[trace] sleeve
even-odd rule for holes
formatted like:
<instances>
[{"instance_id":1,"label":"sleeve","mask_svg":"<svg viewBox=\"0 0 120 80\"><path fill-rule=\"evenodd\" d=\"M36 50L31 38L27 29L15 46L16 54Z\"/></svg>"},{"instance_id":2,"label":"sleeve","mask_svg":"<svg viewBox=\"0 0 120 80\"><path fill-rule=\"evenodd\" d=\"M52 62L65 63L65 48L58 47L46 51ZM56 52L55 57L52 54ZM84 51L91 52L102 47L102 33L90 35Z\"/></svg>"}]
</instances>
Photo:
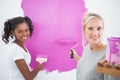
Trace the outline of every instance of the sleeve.
<instances>
[{"instance_id":1,"label":"sleeve","mask_svg":"<svg viewBox=\"0 0 120 80\"><path fill-rule=\"evenodd\" d=\"M24 59L24 56L22 52L19 48L15 47L13 47L10 53L10 58L14 61L18 60L19 59Z\"/></svg>"}]
</instances>

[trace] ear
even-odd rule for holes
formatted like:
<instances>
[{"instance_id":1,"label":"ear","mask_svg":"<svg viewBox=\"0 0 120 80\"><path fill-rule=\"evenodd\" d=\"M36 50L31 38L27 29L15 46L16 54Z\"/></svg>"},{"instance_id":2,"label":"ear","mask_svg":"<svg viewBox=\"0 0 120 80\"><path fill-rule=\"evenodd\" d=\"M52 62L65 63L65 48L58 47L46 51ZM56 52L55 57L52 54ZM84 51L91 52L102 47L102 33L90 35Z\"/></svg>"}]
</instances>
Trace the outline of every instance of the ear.
<instances>
[{"instance_id":1,"label":"ear","mask_svg":"<svg viewBox=\"0 0 120 80\"><path fill-rule=\"evenodd\" d=\"M14 31L11 31L12 35L15 36L15 35Z\"/></svg>"}]
</instances>

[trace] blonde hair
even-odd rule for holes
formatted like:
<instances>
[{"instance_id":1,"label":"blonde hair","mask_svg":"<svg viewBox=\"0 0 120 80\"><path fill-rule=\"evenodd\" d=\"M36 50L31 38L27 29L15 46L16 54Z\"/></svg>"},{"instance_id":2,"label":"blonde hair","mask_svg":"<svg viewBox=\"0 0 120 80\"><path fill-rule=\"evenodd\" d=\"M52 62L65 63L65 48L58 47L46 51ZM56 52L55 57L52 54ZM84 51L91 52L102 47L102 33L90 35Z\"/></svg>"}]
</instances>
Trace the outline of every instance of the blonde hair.
<instances>
[{"instance_id":1,"label":"blonde hair","mask_svg":"<svg viewBox=\"0 0 120 80\"><path fill-rule=\"evenodd\" d=\"M86 25L91 19L96 18L100 19L103 23L104 26L104 23L103 18L99 15L95 13L86 13L83 18L82 23L82 41L83 49L87 43L87 42L84 35L85 27Z\"/></svg>"}]
</instances>

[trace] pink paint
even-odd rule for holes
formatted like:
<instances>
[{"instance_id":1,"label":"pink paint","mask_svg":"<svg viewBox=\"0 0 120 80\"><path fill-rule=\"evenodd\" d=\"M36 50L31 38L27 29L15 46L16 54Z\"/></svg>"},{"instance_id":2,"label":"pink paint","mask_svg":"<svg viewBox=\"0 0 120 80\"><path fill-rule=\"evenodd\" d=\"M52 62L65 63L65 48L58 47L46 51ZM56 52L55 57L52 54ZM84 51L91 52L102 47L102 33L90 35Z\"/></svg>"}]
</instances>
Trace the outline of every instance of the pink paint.
<instances>
[{"instance_id":1,"label":"pink paint","mask_svg":"<svg viewBox=\"0 0 120 80\"><path fill-rule=\"evenodd\" d=\"M111 62L115 62L116 64L120 64L120 38L116 37L109 37L108 40L108 45L107 52L106 59Z\"/></svg>"},{"instance_id":2,"label":"pink paint","mask_svg":"<svg viewBox=\"0 0 120 80\"><path fill-rule=\"evenodd\" d=\"M81 23L82 17L86 10L84 4L83 0L22 0L22 4L21 6L23 10L24 14L24 15L28 16L32 19L34 26L35 24L33 35L28 41L26 44L32 56L32 61L31 65L34 67L36 66L35 59L37 56L38 55L47 55L48 60L44 65L46 69L50 71L58 69L60 71L65 71L70 70L74 68L76 68L76 63L75 61L70 59L69 52L70 48L74 45L79 41L80 42L80 46L77 48L79 48L78 52L81 56L82 49L81 38Z\"/></svg>"}]
</instances>

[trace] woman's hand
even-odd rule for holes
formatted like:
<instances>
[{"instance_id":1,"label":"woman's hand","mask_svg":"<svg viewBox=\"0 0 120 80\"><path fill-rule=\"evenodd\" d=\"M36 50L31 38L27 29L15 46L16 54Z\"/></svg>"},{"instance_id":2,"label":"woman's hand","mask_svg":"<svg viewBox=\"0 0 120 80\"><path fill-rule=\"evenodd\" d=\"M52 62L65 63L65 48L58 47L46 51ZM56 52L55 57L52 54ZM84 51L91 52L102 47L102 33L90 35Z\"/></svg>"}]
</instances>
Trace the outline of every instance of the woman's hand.
<instances>
[{"instance_id":1,"label":"woman's hand","mask_svg":"<svg viewBox=\"0 0 120 80\"><path fill-rule=\"evenodd\" d=\"M70 58L75 58L73 57L77 54L75 50L73 49L71 49L70 52Z\"/></svg>"},{"instance_id":2,"label":"woman's hand","mask_svg":"<svg viewBox=\"0 0 120 80\"><path fill-rule=\"evenodd\" d=\"M80 58L79 55L77 53L74 49L70 49L70 57L75 59L77 62Z\"/></svg>"}]
</instances>

